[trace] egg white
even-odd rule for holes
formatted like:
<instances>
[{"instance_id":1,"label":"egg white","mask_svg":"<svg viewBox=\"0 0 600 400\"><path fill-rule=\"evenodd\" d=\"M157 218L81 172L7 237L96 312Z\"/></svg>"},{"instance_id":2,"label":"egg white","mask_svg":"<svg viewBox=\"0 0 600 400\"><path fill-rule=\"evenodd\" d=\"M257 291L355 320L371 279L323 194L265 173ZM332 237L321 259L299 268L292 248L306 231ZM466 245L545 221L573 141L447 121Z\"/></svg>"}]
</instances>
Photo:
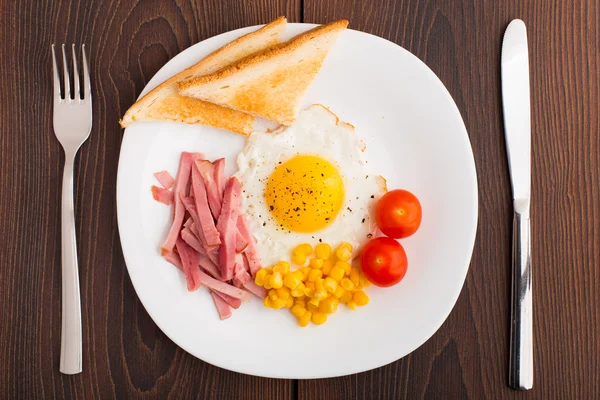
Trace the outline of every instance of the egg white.
<instances>
[{"instance_id":1,"label":"egg white","mask_svg":"<svg viewBox=\"0 0 600 400\"><path fill-rule=\"evenodd\" d=\"M257 241L257 245L263 266L269 266L281 260L289 260L294 247L302 243L309 243L313 246L322 241L331 244L334 248L342 242L348 242L356 248L365 242L375 229L374 218L374 207L377 201L385 192L385 181L379 176L367 170L363 154L364 146L351 125L339 121L337 117L323 106L314 105L300 113L294 124L273 134L257 132L250 135L244 148L238 157L238 171L236 175L242 186L242 204L241 208ZM297 155L313 155L321 157L335 166L342 178L344 185L344 204L335 219L323 229L310 233L293 232L280 226L268 210L264 195L265 187L271 175L278 165Z\"/></svg>"}]
</instances>

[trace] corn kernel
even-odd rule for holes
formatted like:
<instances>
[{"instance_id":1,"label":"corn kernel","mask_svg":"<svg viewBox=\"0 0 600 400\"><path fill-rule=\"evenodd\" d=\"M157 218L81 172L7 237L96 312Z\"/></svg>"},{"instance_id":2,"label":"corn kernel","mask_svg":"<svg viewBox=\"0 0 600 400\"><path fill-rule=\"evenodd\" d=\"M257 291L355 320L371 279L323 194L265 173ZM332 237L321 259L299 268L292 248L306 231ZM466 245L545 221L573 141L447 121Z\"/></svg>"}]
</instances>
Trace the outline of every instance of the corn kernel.
<instances>
[{"instance_id":1,"label":"corn kernel","mask_svg":"<svg viewBox=\"0 0 600 400\"><path fill-rule=\"evenodd\" d=\"M326 259L328 260L324 260L322 270L324 275L329 275L335 263L336 262L332 259Z\"/></svg>"},{"instance_id":2,"label":"corn kernel","mask_svg":"<svg viewBox=\"0 0 600 400\"><path fill-rule=\"evenodd\" d=\"M305 254L301 253L295 253L295 251L292 255L292 262L297 265L303 265L306 263L307 257Z\"/></svg>"},{"instance_id":3,"label":"corn kernel","mask_svg":"<svg viewBox=\"0 0 600 400\"><path fill-rule=\"evenodd\" d=\"M278 298L274 300L271 300L271 302L273 306L273 308L277 309L281 309L282 308L286 305L286 301L282 299Z\"/></svg>"},{"instance_id":4,"label":"corn kernel","mask_svg":"<svg viewBox=\"0 0 600 400\"><path fill-rule=\"evenodd\" d=\"M316 306L313 304L312 304L309 302L306 307L307 310L314 313L314 312L318 312L318 305Z\"/></svg>"},{"instance_id":5,"label":"corn kernel","mask_svg":"<svg viewBox=\"0 0 600 400\"><path fill-rule=\"evenodd\" d=\"M311 289L315 290L315 286L314 282L307 282L306 281L305 286Z\"/></svg>"},{"instance_id":6,"label":"corn kernel","mask_svg":"<svg viewBox=\"0 0 600 400\"><path fill-rule=\"evenodd\" d=\"M301 327L306 327L310 321L312 317L312 312L308 311L307 311L299 318L298 323Z\"/></svg>"},{"instance_id":7,"label":"corn kernel","mask_svg":"<svg viewBox=\"0 0 600 400\"><path fill-rule=\"evenodd\" d=\"M315 248L315 253L316 257L322 260L326 260L330 258L332 251L332 249L330 245L326 243L319 243Z\"/></svg>"},{"instance_id":8,"label":"corn kernel","mask_svg":"<svg viewBox=\"0 0 600 400\"><path fill-rule=\"evenodd\" d=\"M360 284L360 274L358 269L354 267L352 267L350 273L350 279L354 286L358 287Z\"/></svg>"},{"instance_id":9,"label":"corn kernel","mask_svg":"<svg viewBox=\"0 0 600 400\"><path fill-rule=\"evenodd\" d=\"M335 263L335 265L343 270L345 275L349 275L351 271L351 265L347 262L343 261L339 261Z\"/></svg>"},{"instance_id":10,"label":"corn kernel","mask_svg":"<svg viewBox=\"0 0 600 400\"><path fill-rule=\"evenodd\" d=\"M337 248L336 253L336 255L339 260L346 261L350 260L352 255L352 247L349 243L345 242L344 242Z\"/></svg>"},{"instance_id":11,"label":"corn kernel","mask_svg":"<svg viewBox=\"0 0 600 400\"><path fill-rule=\"evenodd\" d=\"M302 253L306 255L307 256L311 255L313 251L313 249L311 245L307 243L305 243L298 245L294 250L294 252Z\"/></svg>"},{"instance_id":12,"label":"corn kernel","mask_svg":"<svg viewBox=\"0 0 600 400\"><path fill-rule=\"evenodd\" d=\"M281 273L277 272L274 272L272 276L270 277L269 282L272 288L277 289L281 288L283 285L283 281Z\"/></svg>"},{"instance_id":13,"label":"corn kernel","mask_svg":"<svg viewBox=\"0 0 600 400\"><path fill-rule=\"evenodd\" d=\"M353 297L352 293L346 291L340 298L340 302L344 303L348 303L348 302L352 301Z\"/></svg>"},{"instance_id":14,"label":"corn kernel","mask_svg":"<svg viewBox=\"0 0 600 400\"><path fill-rule=\"evenodd\" d=\"M313 297L315 292L314 288L311 288L307 286L304 290L304 295L307 297L311 298Z\"/></svg>"},{"instance_id":15,"label":"corn kernel","mask_svg":"<svg viewBox=\"0 0 600 400\"><path fill-rule=\"evenodd\" d=\"M286 301L285 307L287 308L291 308L294 304L294 299L291 297L289 297Z\"/></svg>"},{"instance_id":16,"label":"corn kernel","mask_svg":"<svg viewBox=\"0 0 600 400\"><path fill-rule=\"evenodd\" d=\"M334 297L329 297L329 298L322 300L319 304L319 311L323 313L330 314L334 313L338 310L337 309L339 302L339 300Z\"/></svg>"},{"instance_id":17,"label":"corn kernel","mask_svg":"<svg viewBox=\"0 0 600 400\"><path fill-rule=\"evenodd\" d=\"M353 301L359 306L363 306L369 303L369 298L364 291L361 290L354 293L353 297Z\"/></svg>"},{"instance_id":18,"label":"corn kernel","mask_svg":"<svg viewBox=\"0 0 600 400\"><path fill-rule=\"evenodd\" d=\"M344 275L344 271L341 267L336 264L332 269L330 274L328 275L337 281L339 282L343 279Z\"/></svg>"},{"instance_id":19,"label":"corn kernel","mask_svg":"<svg viewBox=\"0 0 600 400\"><path fill-rule=\"evenodd\" d=\"M350 291L354 289L354 285L352 281L351 280L347 278L343 278L341 282L341 285L345 290Z\"/></svg>"},{"instance_id":20,"label":"corn kernel","mask_svg":"<svg viewBox=\"0 0 600 400\"><path fill-rule=\"evenodd\" d=\"M311 258L309 264L311 268L316 269L322 269L323 267L323 260L322 260L318 258Z\"/></svg>"},{"instance_id":21,"label":"corn kernel","mask_svg":"<svg viewBox=\"0 0 600 400\"><path fill-rule=\"evenodd\" d=\"M349 309L354 310L357 308L357 304L352 300L348 302L347 305Z\"/></svg>"},{"instance_id":22,"label":"corn kernel","mask_svg":"<svg viewBox=\"0 0 600 400\"><path fill-rule=\"evenodd\" d=\"M306 299L303 295L303 297L297 298L295 298L294 303L296 305L300 305L305 308L306 308Z\"/></svg>"},{"instance_id":23,"label":"corn kernel","mask_svg":"<svg viewBox=\"0 0 600 400\"><path fill-rule=\"evenodd\" d=\"M323 274L321 270L317 269L312 269L308 276L308 281L310 282L314 282L318 279L322 277Z\"/></svg>"},{"instance_id":24,"label":"corn kernel","mask_svg":"<svg viewBox=\"0 0 600 400\"><path fill-rule=\"evenodd\" d=\"M324 280L324 284L323 284L326 291L333 294L334 293L335 293L338 287L337 281L330 277L328 277Z\"/></svg>"},{"instance_id":25,"label":"corn kernel","mask_svg":"<svg viewBox=\"0 0 600 400\"><path fill-rule=\"evenodd\" d=\"M315 290L320 291L321 291L325 290L324 285L324 279L320 278L319 277L316 281L315 279Z\"/></svg>"},{"instance_id":26,"label":"corn kernel","mask_svg":"<svg viewBox=\"0 0 600 400\"><path fill-rule=\"evenodd\" d=\"M318 308L320 301L320 299L312 298L308 303L308 305L311 305Z\"/></svg>"},{"instance_id":27,"label":"corn kernel","mask_svg":"<svg viewBox=\"0 0 600 400\"><path fill-rule=\"evenodd\" d=\"M312 268L304 266L306 267L302 267L298 270L302 275L302 279L305 283L308 278L308 275L311 271L311 269Z\"/></svg>"},{"instance_id":28,"label":"corn kernel","mask_svg":"<svg viewBox=\"0 0 600 400\"><path fill-rule=\"evenodd\" d=\"M263 305L267 308L273 308L272 302L269 296L266 296L263 301Z\"/></svg>"},{"instance_id":29,"label":"corn kernel","mask_svg":"<svg viewBox=\"0 0 600 400\"><path fill-rule=\"evenodd\" d=\"M277 297L283 299L281 300L286 300L291 297L289 288L288 288L284 286L276 290Z\"/></svg>"},{"instance_id":30,"label":"corn kernel","mask_svg":"<svg viewBox=\"0 0 600 400\"><path fill-rule=\"evenodd\" d=\"M341 298L346 292L341 286L337 286L337 287L334 293L333 294L336 298L341 299ZM337 282L336 283L337 285Z\"/></svg>"},{"instance_id":31,"label":"corn kernel","mask_svg":"<svg viewBox=\"0 0 600 400\"><path fill-rule=\"evenodd\" d=\"M294 273L287 274L283 280L283 282L284 286L290 289L295 289L301 282L302 284L302 276L300 272L300 279L298 276L295 271Z\"/></svg>"},{"instance_id":32,"label":"corn kernel","mask_svg":"<svg viewBox=\"0 0 600 400\"><path fill-rule=\"evenodd\" d=\"M316 325L320 325L326 322L327 320L327 316L325 313L319 312L317 312L313 314L311 319L314 324Z\"/></svg>"},{"instance_id":33,"label":"corn kernel","mask_svg":"<svg viewBox=\"0 0 600 400\"><path fill-rule=\"evenodd\" d=\"M268 293L268 297L272 300L278 299L277 298L277 291L274 289L270 289Z\"/></svg>"},{"instance_id":34,"label":"corn kernel","mask_svg":"<svg viewBox=\"0 0 600 400\"><path fill-rule=\"evenodd\" d=\"M263 287L268 290L271 289L272 289L272 287L270 283L270 276L269 279L265 279Z\"/></svg>"},{"instance_id":35,"label":"corn kernel","mask_svg":"<svg viewBox=\"0 0 600 400\"><path fill-rule=\"evenodd\" d=\"M278 272L284 275L288 274L290 270L290 265L288 262L284 261L281 261L277 263L273 269L274 272Z\"/></svg>"},{"instance_id":36,"label":"corn kernel","mask_svg":"<svg viewBox=\"0 0 600 400\"><path fill-rule=\"evenodd\" d=\"M360 278L360 286L363 287L367 287L371 286L371 285L370 281L366 278L362 272L361 271Z\"/></svg>"},{"instance_id":37,"label":"corn kernel","mask_svg":"<svg viewBox=\"0 0 600 400\"><path fill-rule=\"evenodd\" d=\"M271 267L267 267L262 269L264 270L268 273L266 274L272 274L273 272L273 268Z\"/></svg>"},{"instance_id":38,"label":"corn kernel","mask_svg":"<svg viewBox=\"0 0 600 400\"><path fill-rule=\"evenodd\" d=\"M264 280L268 273L267 272L265 269L261 269L256 273L255 280L256 285L261 286L265 285L264 284Z\"/></svg>"},{"instance_id":39,"label":"corn kernel","mask_svg":"<svg viewBox=\"0 0 600 400\"><path fill-rule=\"evenodd\" d=\"M327 297L327 293L325 290L321 289L322 290L316 290L312 298L320 301L321 300L325 299Z\"/></svg>"},{"instance_id":40,"label":"corn kernel","mask_svg":"<svg viewBox=\"0 0 600 400\"><path fill-rule=\"evenodd\" d=\"M301 306L303 305L296 304L291 308L291 312L295 317L299 318L303 316L306 311L305 307Z\"/></svg>"},{"instance_id":41,"label":"corn kernel","mask_svg":"<svg viewBox=\"0 0 600 400\"><path fill-rule=\"evenodd\" d=\"M304 291L305 285L301 283L295 288L291 290L291 295L296 298L303 297L304 295Z\"/></svg>"}]
</instances>

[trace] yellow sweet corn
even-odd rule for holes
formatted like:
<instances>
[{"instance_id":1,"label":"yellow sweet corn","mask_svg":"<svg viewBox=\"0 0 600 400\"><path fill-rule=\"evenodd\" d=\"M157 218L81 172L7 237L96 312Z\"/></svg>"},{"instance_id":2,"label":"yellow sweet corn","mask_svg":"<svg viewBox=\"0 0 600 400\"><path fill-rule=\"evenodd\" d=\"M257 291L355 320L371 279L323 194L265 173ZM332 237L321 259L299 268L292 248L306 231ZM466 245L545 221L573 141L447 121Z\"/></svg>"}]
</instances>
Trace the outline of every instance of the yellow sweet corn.
<instances>
[{"instance_id":1,"label":"yellow sweet corn","mask_svg":"<svg viewBox=\"0 0 600 400\"><path fill-rule=\"evenodd\" d=\"M338 266L336 262L336 265L333 267L329 276L339 282L343 279L345 273L342 267Z\"/></svg>"},{"instance_id":2,"label":"yellow sweet corn","mask_svg":"<svg viewBox=\"0 0 600 400\"><path fill-rule=\"evenodd\" d=\"M308 276L308 281L311 282L315 282L317 279L321 278L323 274L321 270L319 269L312 269Z\"/></svg>"},{"instance_id":3,"label":"yellow sweet corn","mask_svg":"<svg viewBox=\"0 0 600 400\"><path fill-rule=\"evenodd\" d=\"M311 258L309 262L309 266L314 269L319 269L319 270L323 268L323 260L322 260L318 258Z\"/></svg>"},{"instance_id":4,"label":"yellow sweet corn","mask_svg":"<svg viewBox=\"0 0 600 400\"><path fill-rule=\"evenodd\" d=\"M290 289L295 289L298 285L302 283L302 275L299 271L295 271L297 272L289 273L284 277L283 282L284 286Z\"/></svg>"},{"instance_id":5,"label":"yellow sweet corn","mask_svg":"<svg viewBox=\"0 0 600 400\"><path fill-rule=\"evenodd\" d=\"M298 320L298 324L302 327L306 327L311 320L312 316L312 312L310 311L306 311Z\"/></svg>"},{"instance_id":6,"label":"yellow sweet corn","mask_svg":"<svg viewBox=\"0 0 600 400\"><path fill-rule=\"evenodd\" d=\"M300 318L302 317L307 310L302 305L296 304L291 308L291 312L295 317Z\"/></svg>"},{"instance_id":7,"label":"yellow sweet corn","mask_svg":"<svg viewBox=\"0 0 600 400\"><path fill-rule=\"evenodd\" d=\"M371 284L362 272L361 270L359 281L360 281L360 286L363 287L367 287L371 286Z\"/></svg>"},{"instance_id":8,"label":"yellow sweet corn","mask_svg":"<svg viewBox=\"0 0 600 400\"><path fill-rule=\"evenodd\" d=\"M319 312L317 312L313 314L311 319L314 324L316 325L320 325L326 322L327 320L327 316L325 313Z\"/></svg>"},{"instance_id":9,"label":"yellow sweet corn","mask_svg":"<svg viewBox=\"0 0 600 400\"><path fill-rule=\"evenodd\" d=\"M311 255L313 251L313 249L311 245L307 243L305 243L298 245L294 250L294 252L302 253L306 255L307 256Z\"/></svg>"},{"instance_id":10,"label":"yellow sweet corn","mask_svg":"<svg viewBox=\"0 0 600 400\"><path fill-rule=\"evenodd\" d=\"M321 291L325 290L324 285L324 279L320 278L317 278L315 281L315 290L320 291Z\"/></svg>"},{"instance_id":11,"label":"yellow sweet corn","mask_svg":"<svg viewBox=\"0 0 600 400\"><path fill-rule=\"evenodd\" d=\"M318 308L320 301L320 299L312 298L308 303L309 306L311 306L311 305Z\"/></svg>"},{"instance_id":12,"label":"yellow sweet corn","mask_svg":"<svg viewBox=\"0 0 600 400\"><path fill-rule=\"evenodd\" d=\"M353 295L351 292L347 292L347 290L340 298L340 302L344 303L348 303L348 302L352 301L353 297Z\"/></svg>"},{"instance_id":13,"label":"yellow sweet corn","mask_svg":"<svg viewBox=\"0 0 600 400\"><path fill-rule=\"evenodd\" d=\"M287 301L287 299L291 297L289 288L288 288L284 286L278 289L276 289L276 293L277 297Z\"/></svg>"},{"instance_id":14,"label":"yellow sweet corn","mask_svg":"<svg viewBox=\"0 0 600 400\"><path fill-rule=\"evenodd\" d=\"M360 291L355 292L353 296L353 301L359 306L363 306L369 303L369 298L364 291L360 290Z\"/></svg>"},{"instance_id":15,"label":"yellow sweet corn","mask_svg":"<svg viewBox=\"0 0 600 400\"><path fill-rule=\"evenodd\" d=\"M266 274L272 274L273 272L273 268L271 267L267 267L262 269L264 270L268 273Z\"/></svg>"},{"instance_id":16,"label":"yellow sweet corn","mask_svg":"<svg viewBox=\"0 0 600 400\"><path fill-rule=\"evenodd\" d=\"M280 261L274 266L273 270L274 272L278 272L284 275L288 274L290 271L290 265L288 262L284 261Z\"/></svg>"},{"instance_id":17,"label":"yellow sweet corn","mask_svg":"<svg viewBox=\"0 0 600 400\"><path fill-rule=\"evenodd\" d=\"M256 273L255 280L256 285L261 286L265 285L264 284L264 280L268 273L265 269L261 269Z\"/></svg>"},{"instance_id":18,"label":"yellow sweet corn","mask_svg":"<svg viewBox=\"0 0 600 400\"><path fill-rule=\"evenodd\" d=\"M309 273L311 272L311 269L312 268L304 266L306 267L302 267L298 270L302 275L302 279L305 283L307 281Z\"/></svg>"},{"instance_id":19,"label":"yellow sweet corn","mask_svg":"<svg viewBox=\"0 0 600 400\"><path fill-rule=\"evenodd\" d=\"M350 291L354 289L354 285L352 281L351 280L347 278L343 278L341 282L341 285L345 290Z\"/></svg>"},{"instance_id":20,"label":"yellow sweet corn","mask_svg":"<svg viewBox=\"0 0 600 400\"><path fill-rule=\"evenodd\" d=\"M319 243L315 248L315 254L318 259L325 260L329 259L331 255L332 249L330 245L326 243Z\"/></svg>"},{"instance_id":21,"label":"yellow sweet corn","mask_svg":"<svg viewBox=\"0 0 600 400\"><path fill-rule=\"evenodd\" d=\"M355 310L357 308L357 304L352 300L347 303L348 308L352 309L350 310Z\"/></svg>"},{"instance_id":22,"label":"yellow sweet corn","mask_svg":"<svg viewBox=\"0 0 600 400\"><path fill-rule=\"evenodd\" d=\"M308 280L305 284L305 287L307 287L314 290L315 289L315 285L314 282L308 282Z\"/></svg>"},{"instance_id":23,"label":"yellow sweet corn","mask_svg":"<svg viewBox=\"0 0 600 400\"><path fill-rule=\"evenodd\" d=\"M308 256L303 253L295 253L295 251L292 255L292 262L297 265L303 265L306 263L307 257Z\"/></svg>"},{"instance_id":24,"label":"yellow sweet corn","mask_svg":"<svg viewBox=\"0 0 600 400\"><path fill-rule=\"evenodd\" d=\"M267 308L273 308L273 306L271 300L269 296L266 296L263 301L263 305Z\"/></svg>"},{"instance_id":25,"label":"yellow sweet corn","mask_svg":"<svg viewBox=\"0 0 600 400\"><path fill-rule=\"evenodd\" d=\"M268 293L268 297L272 300L274 300L278 298L276 289L270 289Z\"/></svg>"},{"instance_id":26,"label":"yellow sweet corn","mask_svg":"<svg viewBox=\"0 0 600 400\"><path fill-rule=\"evenodd\" d=\"M291 295L296 298L303 297L304 295L304 291L305 285L301 283L293 289L291 291Z\"/></svg>"},{"instance_id":27,"label":"yellow sweet corn","mask_svg":"<svg viewBox=\"0 0 600 400\"><path fill-rule=\"evenodd\" d=\"M330 314L336 313L339 302L339 300L334 297L328 297L320 302L319 305L319 311L323 313Z\"/></svg>"},{"instance_id":28,"label":"yellow sweet corn","mask_svg":"<svg viewBox=\"0 0 600 400\"><path fill-rule=\"evenodd\" d=\"M294 303L296 305L300 305L305 308L306 308L306 299L303 295L303 297L297 298L295 298Z\"/></svg>"},{"instance_id":29,"label":"yellow sweet corn","mask_svg":"<svg viewBox=\"0 0 600 400\"><path fill-rule=\"evenodd\" d=\"M350 273L350 280L353 284L354 286L358 287L360 284L360 273L358 269L354 267L352 267Z\"/></svg>"},{"instance_id":30,"label":"yellow sweet corn","mask_svg":"<svg viewBox=\"0 0 600 400\"><path fill-rule=\"evenodd\" d=\"M324 275L330 275L332 269L336 261L330 258L331 259L324 260L322 270Z\"/></svg>"},{"instance_id":31,"label":"yellow sweet corn","mask_svg":"<svg viewBox=\"0 0 600 400\"><path fill-rule=\"evenodd\" d=\"M312 298L312 299L319 300L319 301L324 299L327 297L327 293L325 290L321 289L322 290L316 290Z\"/></svg>"},{"instance_id":32,"label":"yellow sweet corn","mask_svg":"<svg viewBox=\"0 0 600 400\"><path fill-rule=\"evenodd\" d=\"M333 294L334 293L335 293L338 287L338 283L333 278L329 277L327 277L326 279L325 277L324 283L323 285L326 291Z\"/></svg>"},{"instance_id":33,"label":"yellow sweet corn","mask_svg":"<svg viewBox=\"0 0 600 400\"><path fill-rule=\"evenodd\" d=\"M346 261L350 260L352 255L352 247L349 243L345 242L344 242L337 248L336 253L336 255L339 260Z\"/></svg>"},{"instance_id":34,"label":"yellow sweet corn","mask_svg":"<svg viewBox=\"0 0 600 400\"><path fill-rule=\"evenodd\" d=\"M270 283L272 275L267 273L267 274L264 279L263 286L266 290L272 289L271 283Z\"/></svg>"},{"instance_id":35,"label":"yellow sweet corn","mask_svg":"<svg viewBox=\"0 0 600 400\"><path fill-rule=\"evenodd\" d=\"M286 303L287 302L282 299L278 298L274 300L271 300L271 303L275 309L279 309L283 308L286 304Z\"/></svg>"},{"instance_id":36,"label":"yellow sweet corn","mask_svg":"<svg viewBox=\"0 0 600 400\"><path fill-rule=\"evenodd\" d=\"M307 286L304 290L304 295L309 298L311 298L313 297L315 292L314 288L311 288Z\"/></svg>"},{"instance_id":37,"label":"yellow sweet corn","mask_svg":"<svg viewBox=\"0 0 600 400\"><path fill-rule=\"evenodd\" d=\"M336 298L341 299L341 298L346 292L341 286L337 286L337 288L336 288L334 293L333 294ZM337 281L336 284L337 285Z\"/></svg>"},{"instance_id":38,"label":"yellow sweet corn","mask_svg":"<svg viewBox=\"0 0 600 400\"><path fill-rule=\"evenodd\" d=\"M277 272L274 272L272 276L270 277L269 282L270 286L275 289L280 289L283 285L283 279L281 273Z\"/></svg>"},{"instance_id":39,"label":"yellow sweet corn","mask_svg":"<svg viewBox=\"0 0 600 400\"><path fill-rule=\"evenodd\" d=\"M291 308L292 307L294 303L294 299L291 297L289 297L286 301L285 307L287 308Z\"/></svg>"},{"instance_id":40,"label":"yellow sweet corn","mask_svg":"<svg viewBox=\"0 0 600 400\"><path fill-rule=\"evenodd\" d=\"M348 262L344 261L339 261L335 263L335 267L336 266L340 268L344 271L344 274L348 276L350 274L351 270L351 266Z\"/></svg>"},{"instance_id":41,"label":"yellow sweet corn","mask_svg":"<svg viewBox=\"0 0 600 400\"><path fill-rule=\"evenodd\" d=\"M313 312L313 313L318 311L318 304L317 306L308 302L310 303L307 303L306 309L311 312Z\"/></svg>"}]
</instances>

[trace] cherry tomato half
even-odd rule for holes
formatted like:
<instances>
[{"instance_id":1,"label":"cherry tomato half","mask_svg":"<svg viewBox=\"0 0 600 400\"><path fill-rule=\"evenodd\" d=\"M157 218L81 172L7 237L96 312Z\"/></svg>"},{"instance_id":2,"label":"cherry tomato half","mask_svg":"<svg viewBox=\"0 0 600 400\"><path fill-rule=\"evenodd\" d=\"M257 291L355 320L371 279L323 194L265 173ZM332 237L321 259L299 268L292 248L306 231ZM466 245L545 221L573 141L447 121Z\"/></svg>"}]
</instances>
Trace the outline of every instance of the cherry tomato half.
<instances>
[{"instance_id":1,"label":"cherry tomato half","mask_svg":"<svg viewBox=\"0 0 600 400\"><path fill-rule=\"evenodd\" d=\"M376 208L376 222L381 232L390 237L399 239L408 237L415 233L418 229L421 223L422 215L422 211L420 203L416 196L410 192L400 189L387 192L379 201Z\"/></svg>"},{"instance_id":2,"label":"cherry tomato half","mask_svg":"<svg viewBox=\"0 0 600 400\"><path fill-rule=\"evenodd\" d=\"M406 273L407 269L407 259L406 254L402 246L394 239L387 237L379 237L369 241L363 249L361 256L361 266L364 274L368 280L376 286L385 287L393 286L402 280Z\"/></svg>"}]
</instances>

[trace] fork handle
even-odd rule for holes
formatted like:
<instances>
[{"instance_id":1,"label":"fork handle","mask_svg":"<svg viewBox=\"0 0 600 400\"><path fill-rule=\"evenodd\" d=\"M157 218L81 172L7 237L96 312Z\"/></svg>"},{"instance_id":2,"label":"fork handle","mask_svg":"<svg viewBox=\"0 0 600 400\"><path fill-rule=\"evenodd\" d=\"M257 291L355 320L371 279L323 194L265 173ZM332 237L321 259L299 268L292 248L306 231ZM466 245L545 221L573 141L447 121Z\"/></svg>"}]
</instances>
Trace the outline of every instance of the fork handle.
<instances>
[{"instance_id":1,"label":"fork handle","mask_svg":"<svg viewBox=\"0 0 600 400\"><path fill-rule=\"evenodd\" d=\"M63 175L62 196L61 230L62 266L62 321L60 371L65 374L76 374L82 372L82 341L81 308L75 226L73 192L73 170L75 153L65 152L65 162Z\"/></svg>"},{"instance_id":2,"label":"fork handle","mask_svg":"<svg viewBox=\"0 0 600 400\"><path fill-rule=\"evenodd\" d=\"M515 212L513 227L513 254L511 328L509 368L509 386L516 390L527 390L532 388L533 382L533 366L532 287L530 230L530 222L528 213Z\"/></svg>"}]
</instances>

